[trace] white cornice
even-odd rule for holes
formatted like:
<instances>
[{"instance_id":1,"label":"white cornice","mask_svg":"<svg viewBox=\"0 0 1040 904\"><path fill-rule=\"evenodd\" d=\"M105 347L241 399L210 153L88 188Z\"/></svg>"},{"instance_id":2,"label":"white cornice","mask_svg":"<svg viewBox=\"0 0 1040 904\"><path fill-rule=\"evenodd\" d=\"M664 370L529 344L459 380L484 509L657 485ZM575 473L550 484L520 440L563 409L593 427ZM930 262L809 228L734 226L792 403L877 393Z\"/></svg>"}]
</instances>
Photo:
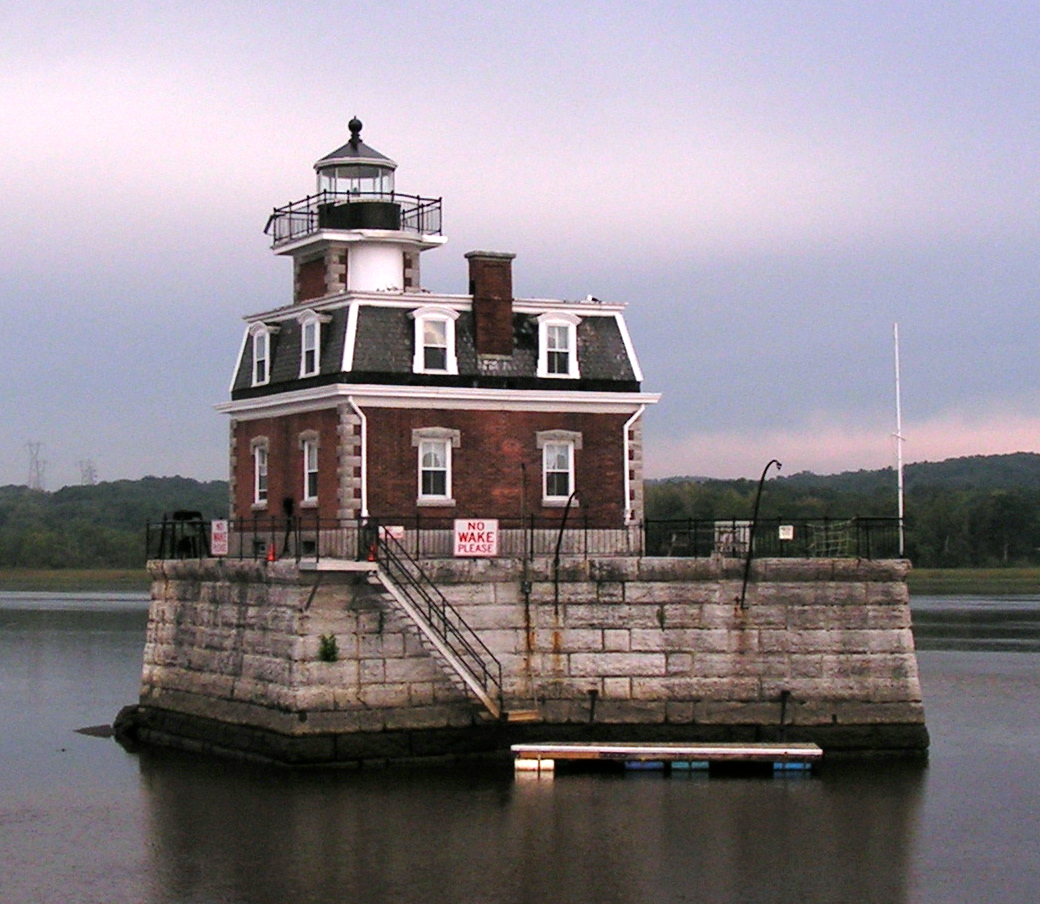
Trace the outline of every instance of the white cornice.
<instances>
[{"instance_id":1,"label":"white cornice","mask_svg":"<svg viewBox=\"0 0 1040 904\"><path fill-rule=\"evenodd\" d=\"M314 299L249 315L243 318L248 323L295 318L302 309L318 310L342 307L352 303L359 303L365 306L393 308L413 310L427 306L436 305L459 311L467 311L472 309L472 296L425 292L392 292L380 293L353 291L320 299ZM513 312L532 315L553 314L569 314L579 318L595 316L612 316L622 313L627 306L623 304L589 303L542 299L513 299Z\"/></svg>"},{"instance_id":2,"label":"white cornice","mask_svg":"<svg viewBox=\"0 0 1040 904\"><path fill-rule=\"evenodd\" d=\"M465 387L422 387L372 384L335 384L302 390L224 402L214 406L217 411L244 420L282 415L325 408L352 400L358 405L377 408L429 408L477 410L482 409L540 411L578 411L588 413L633 413L641 406L655 404L661 397L660 393L489 389Z\"/></svg>"},{"instance_id":3,"label":"white cornice","mask_svg":"<svg viewBox=\"0 0 1040 904\"><path fill-rule=\"evenodd\" d=\"M320 248L332 244L353 244L364 242L404 245L417 247L421 250L428 250L445 244L447 240L446 236L414 233L400 230L358 229L343 230L329 229L321 229L295 240L272 246L272 251L279 255L291 255L310 248Z\"/></svg>"}]
</instances>

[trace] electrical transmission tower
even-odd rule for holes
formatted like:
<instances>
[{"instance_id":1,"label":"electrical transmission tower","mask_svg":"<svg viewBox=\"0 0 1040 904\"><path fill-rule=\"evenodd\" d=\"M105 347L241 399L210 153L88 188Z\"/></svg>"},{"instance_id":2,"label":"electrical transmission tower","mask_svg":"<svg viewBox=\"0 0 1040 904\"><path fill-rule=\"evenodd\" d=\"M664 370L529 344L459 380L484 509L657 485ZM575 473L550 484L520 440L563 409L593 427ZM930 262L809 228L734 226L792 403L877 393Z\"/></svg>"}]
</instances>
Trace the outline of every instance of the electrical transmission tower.
<instances>
[{"instance_id":1,"label":"electrical transmission tower","mask_svg":"<svg viewBox=\"0 0 1040 904\"><path fill-rule=\"evenodd\" d=\"M46 461L41 460L40 455L42 444L38 442L35 443L31 442L27 444L30 455L30 463L28 483L29 488L35 490L45 490L45 479Z\"/></svg>"},{"instance_id":2,"label":"electrical transmission tower","mask_svg":"<svg viewBox=\"0 0 1040 904\"><path fill-rule=\"evenodd\" d=\"M93 460L81 460L79 464L81 475L81 485L88 486L92 486L96 485L98 481L96 468Z\"/></svg>"}]
</instances>

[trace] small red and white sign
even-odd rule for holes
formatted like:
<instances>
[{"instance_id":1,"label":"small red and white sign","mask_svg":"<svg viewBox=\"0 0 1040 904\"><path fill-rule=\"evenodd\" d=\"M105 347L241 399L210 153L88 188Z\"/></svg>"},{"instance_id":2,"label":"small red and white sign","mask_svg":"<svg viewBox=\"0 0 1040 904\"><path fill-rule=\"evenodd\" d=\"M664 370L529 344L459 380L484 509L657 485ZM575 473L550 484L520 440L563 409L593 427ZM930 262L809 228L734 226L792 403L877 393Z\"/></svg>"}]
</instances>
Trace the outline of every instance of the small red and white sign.
<instances>
[{"instance_id":1,"label":"small red and white sign","mask_svg":"<svg viewBox=\"0 0 1040 904\"><path fill-rule=\"evenodd\" d=\"M454 556L459 557L494 557L498 555L499 528L497 519L455 519L454 524Z\"/></svg>"},{"instance_id":2,"label":"small red and white sign","mask_svg":"<svg viewBox=\"0 0 1040 904\"><path fill-rule=\"evenodd\" d=\"M227 520L211 520L210 554L215 557L227 556L229 551L229 532Z\"/></svg>"}]
</instances>

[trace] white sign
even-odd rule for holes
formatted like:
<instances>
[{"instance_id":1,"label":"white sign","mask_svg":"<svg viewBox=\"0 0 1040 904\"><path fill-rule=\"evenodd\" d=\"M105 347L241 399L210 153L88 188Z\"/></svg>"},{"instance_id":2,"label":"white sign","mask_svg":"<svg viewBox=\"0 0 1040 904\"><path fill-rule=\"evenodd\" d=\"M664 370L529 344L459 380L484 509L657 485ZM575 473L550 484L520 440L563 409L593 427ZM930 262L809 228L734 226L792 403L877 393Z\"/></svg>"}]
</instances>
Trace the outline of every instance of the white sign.
<instances>
[{"instance_id":1,"label":"white sign","mask_svg":"<svg viewBox=\"0 0 1040 904\"><path fill-rule=\"evenodd\" d=\"M214 520L211 522L210 555L218 557L228 555L229 547L229 532L227 520Z\"/></svg>"},{"instance_id":2,"label":"white sign","mask_svg":"<svg viewBox=\"0 0 1040 904\"><path fill-rule=\"evenodd\" d=\"M454 555L458 557L494 557L498 555L498 519L455 519L454 524Z\"/></svg>"},{"instance_id":3,"label":"white sign","mask_svg":"<svg viewBox=\"0 0 1040 904\"><path fill-rule=\"evenodd\" d=\"M784 541L790 541L794 539L794 525L782 525L779 526L779 540Z\"/></svg>"}]
</instances>

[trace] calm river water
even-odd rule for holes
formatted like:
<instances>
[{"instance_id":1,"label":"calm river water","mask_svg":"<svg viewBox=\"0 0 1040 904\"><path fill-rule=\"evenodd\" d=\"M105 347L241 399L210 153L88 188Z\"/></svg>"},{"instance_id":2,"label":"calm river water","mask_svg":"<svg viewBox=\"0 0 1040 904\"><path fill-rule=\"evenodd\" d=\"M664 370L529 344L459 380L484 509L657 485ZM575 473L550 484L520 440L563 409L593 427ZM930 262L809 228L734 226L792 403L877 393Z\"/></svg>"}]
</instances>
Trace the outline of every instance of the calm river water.
<instances>
[{"instance_id":1,"label":"calm river water","mask_svg":"<svg viewBox=\"0 0 1040 904\"><path fill-rule=\"evenodd\" d=\"M514 781L511 773L480 767L298 774L167 754L128 754L114 742L75 731L110 722L120 707L136 698L147 603L140 595L4 593L0 595L0 902L174 902L178 904L330 902L510 902L540 904L563 902L841 902L847 904L922 902L1030 902L1040 899L1040 597L914 599L914 609L932 751L927 769L880 764L785 779L708 779L700 775L565 775L551 781Z\"/></svg>"}]
</instances>

